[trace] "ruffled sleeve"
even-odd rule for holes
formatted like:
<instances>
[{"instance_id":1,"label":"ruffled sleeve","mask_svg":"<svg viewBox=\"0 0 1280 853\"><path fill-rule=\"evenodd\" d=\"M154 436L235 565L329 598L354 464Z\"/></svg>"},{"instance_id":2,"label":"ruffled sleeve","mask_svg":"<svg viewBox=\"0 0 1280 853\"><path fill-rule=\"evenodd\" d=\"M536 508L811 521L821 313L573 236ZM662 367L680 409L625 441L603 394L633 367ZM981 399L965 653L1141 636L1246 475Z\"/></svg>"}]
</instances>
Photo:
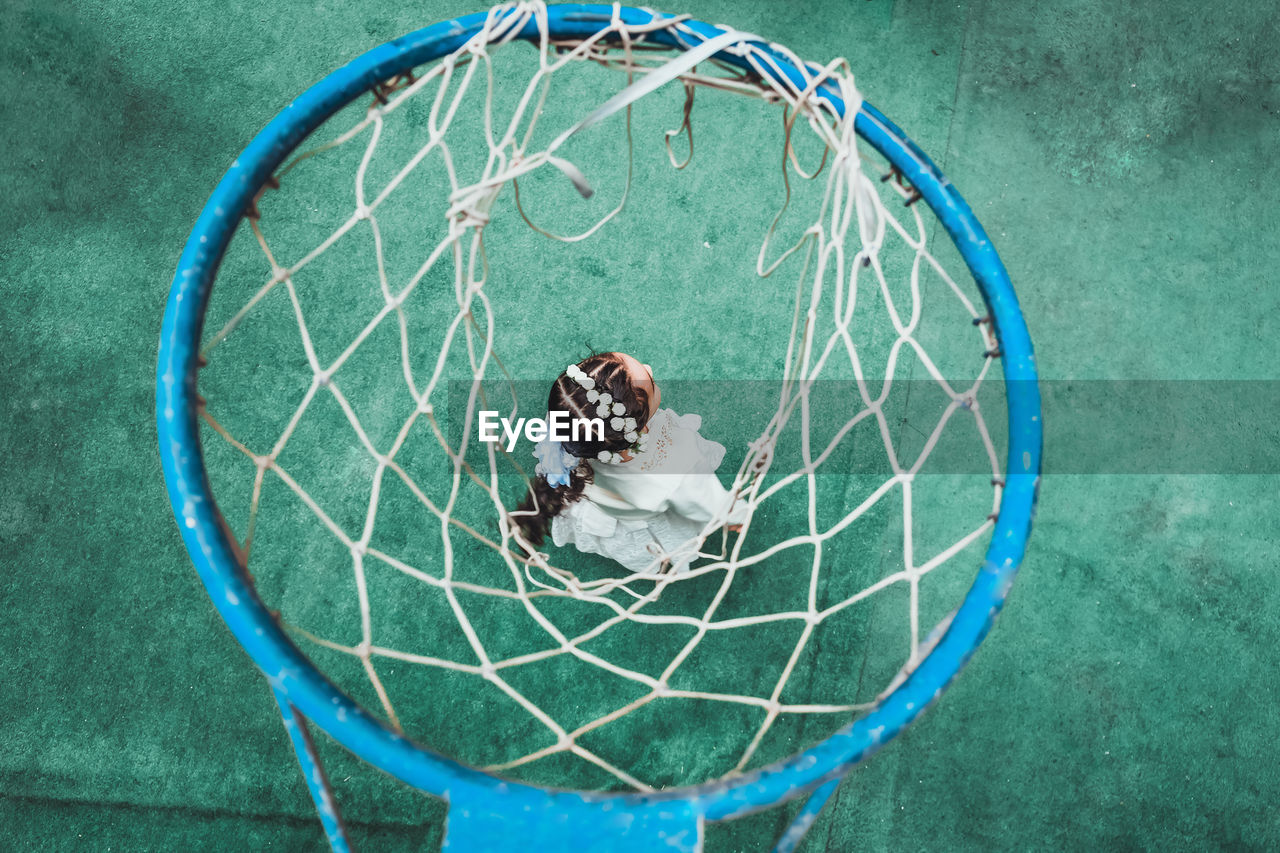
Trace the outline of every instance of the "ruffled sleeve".
<instances>
[{"instance_id":1,"label":"ruffled sleeve","mask_svg":"<svg viewBox=\"0 0 1280 853\"><path fill-rule=\"evenodd\" d=\"M680 416L668 409L659 410L648 423L650 438L645 450L625 462L589 460L595 476L586 486L583 500L573 502L552 520L552 537L557 545L572 543L582 552L603 555L636 572L665 571L683 573L698 556L708 522L715 519L731 525L744 522L748 509L744 500L734 503L733 494L722 486L715 472L725 456L725 447L700 435L701 419L698 415Z\"/></svg>"},{"instance_id":2,"label":"ruffled sleeve","mask_svg":"<svg viewBox=\"0 0 1280 853\"><path fill-rule=\"evenodd\" d=\"M670 496L668 502L670 508L686 518L704 523L728 513L733 496L731 492L723 487L714 473L685 475L679 486ZM740 523L745 505L733 506L734 513L729 513L727 523Z\"/></svg>"},{"instance_id":3,"label":"ruffled sleeve","mask_svg":"<svg viewBox=\"0 0 1280 853\"><path fill-rule=\"evenodd\" d=\"M628 509L648 513L661 513L671 510L693 521L705 522L726 512L732 499L731 493L723 487L715 473L726 453L724 446L700 436L701 417L695 414L678 415L666 408L656 414L649 426L654 439L645 453L624 464L593 464L596 482L588 488L588 496L607 511L626 513ZM735 506L732 523L737 523L740 510Z\"/></svg>"},{"instance_id":4,"label":"ruffled sleeve","mask_svg":"<svg viewBox=\"0 0 1280 853\"><path fill-rule=\"evenodd\" d=\"M700 434L701 417L695 413L676 417L673 412L671 435L673 442L681 447L687 460L687 472L693 474L707 474L715 472L723 460L726 450L723 445L705 438Z\"/></svg>"}]
</instances>

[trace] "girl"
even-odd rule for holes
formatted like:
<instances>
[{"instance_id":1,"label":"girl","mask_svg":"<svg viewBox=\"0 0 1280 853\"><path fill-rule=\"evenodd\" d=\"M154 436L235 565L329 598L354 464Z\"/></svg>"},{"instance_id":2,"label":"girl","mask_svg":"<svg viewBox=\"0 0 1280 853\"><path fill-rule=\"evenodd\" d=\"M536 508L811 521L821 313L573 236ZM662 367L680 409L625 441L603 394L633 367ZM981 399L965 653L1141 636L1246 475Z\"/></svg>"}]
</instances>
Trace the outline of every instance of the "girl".
<instances>
[{"instance_id":1,"label":"girl","mask_svg":"<svg viewBox=\"0 0 1280 853\"><path fill-rule=\"evenodd\" d=\"M736 531L746 516L746 506L735 501L715 475L726 448L699 435L701 417L659 408L662 399L649 366L626 354L611 352L592 356L568 368L554 383L548 399L548 412L564 411L570 419L599 418L604 421L603 441L592 435L589 440L556 442L548 438L539 443L533 454L539 460L530 493L511 518L529 544L540 545L549 529L557 547L572 543L581 551L609 557L633 572L686 571L698 552L704 527L715 518Z\"/></svg>"}]
</instances>

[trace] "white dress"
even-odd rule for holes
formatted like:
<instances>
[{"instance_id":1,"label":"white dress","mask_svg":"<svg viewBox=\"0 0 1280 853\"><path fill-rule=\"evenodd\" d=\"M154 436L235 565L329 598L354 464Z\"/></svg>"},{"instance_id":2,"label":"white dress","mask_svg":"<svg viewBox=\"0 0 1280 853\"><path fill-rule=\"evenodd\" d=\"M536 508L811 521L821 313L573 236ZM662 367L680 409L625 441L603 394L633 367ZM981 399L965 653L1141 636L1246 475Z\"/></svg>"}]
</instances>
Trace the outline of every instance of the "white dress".
<instances>
[{"instance_id":1,"label":"white dress","mask_svg":"<svg viewBox=\"0 0 1280 853\"><path fill-rule=\"evenodd\" d=\"M582 498L570 504L551 521L552 539L557 546L572 544L582 551L609 557L633 572L659 573L669 563L671 571L684 573L697 555L707 523L716 518L730 524L741 523L747 513L743 502L733 503L733 494L722 486L715 473L726 452L724 446L700 436L701 417L697 415L678 416L671 409L659 409L648 424L651 439L646 450L624 463L611 463L589 460L594 472L593 482L587 485Z\"/></svg>"}]
</instances>

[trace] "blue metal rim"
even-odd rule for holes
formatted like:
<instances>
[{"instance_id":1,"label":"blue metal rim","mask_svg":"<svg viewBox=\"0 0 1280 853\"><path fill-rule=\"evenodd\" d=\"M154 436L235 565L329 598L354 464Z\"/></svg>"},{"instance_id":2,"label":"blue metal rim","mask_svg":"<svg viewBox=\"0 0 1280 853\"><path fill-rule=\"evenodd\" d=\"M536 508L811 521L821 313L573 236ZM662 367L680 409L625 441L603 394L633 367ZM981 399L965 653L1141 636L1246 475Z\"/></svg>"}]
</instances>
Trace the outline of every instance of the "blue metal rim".
<instances>
[{"instance_id":1,"label":"blue metal rim","mask_svg":"<svg viewBox=\"0 0 1280 853\"><path fill-rule=\"evenodd\" d=\"M936 214L972 272L993 319L1002 354L1009 423L1006 481L992 538L980 570L944 637L908 679L867 714L801 754L736 778L651 794L559 791L501 779L426 750L388 728L333 685L287 637L258 596L237 557L237 547L214 501L200 449L196 385L199 345L206 306L221 258L256 192L301 141L332 115L376 84L456 50L484 25L484 12L427 27L372 49L320 81L290 104L259 133L222 178L199 217L180 258L162 324L157 371L157 425L162 464L170 500L187 549L213 601L233 634L268 678L275 692L358 756L411 785L448 799L483 797L512 812L606 810L688 810L706 820L729 819L804 793L843 773L886 743L938 698L980 644L1001 607L1025 551L1038 493L1042 436L1039 392L1032 343L1009 278L992 244L966 202L922 151L873 106L863 103L854 123L858 133L902 172ZM611 6L567 4L547 7L547 26L553 37L580 38L595 32L614 15ZM664 30L648 38L682 50L723 33L720 27L689 20L683 23L696 35L681 43ZM621 19L639 25L669 15L621 6ZM800 71L775 52L781 73L797 82ZM844 105L830 86L821 91L841 112ZM517 36L532 41L539 36L531 21ZM742 59L722 53L717 58L746 68Z\"/></svg>"}]
</instances>

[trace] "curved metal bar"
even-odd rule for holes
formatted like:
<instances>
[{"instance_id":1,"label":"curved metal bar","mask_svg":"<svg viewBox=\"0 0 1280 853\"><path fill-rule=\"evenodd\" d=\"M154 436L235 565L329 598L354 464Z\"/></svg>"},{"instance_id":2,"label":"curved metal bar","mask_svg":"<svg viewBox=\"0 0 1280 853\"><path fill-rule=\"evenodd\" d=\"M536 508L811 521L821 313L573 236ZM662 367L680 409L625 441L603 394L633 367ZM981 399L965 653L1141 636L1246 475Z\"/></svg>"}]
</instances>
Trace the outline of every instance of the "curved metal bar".
<instances>
[{"instance_id":1,"label":"curved metal bar","mask_svg":"<svg viewBox=\"0 0 1280 853\"><path fill-rule=\"evenodd\" d=\"M812 792L799 812L775 844L772 853L793 853L818 817L828 801L843 780L843 776L837 776L821 785Z\"/></svg>"},{"instance_id":2,"label":"curved metal bar","mask_svg":"<svg viewBox=\"0 0 1280 853\"><path fill-rule=\"evenodd\" d=\"M279 692L274 695L280 710L283 723L293 746L309 792L316 807L328 842L333 853L351 853L351 844L328 778L306 725L306 721Z\"/></svg>"}]
</instances>

